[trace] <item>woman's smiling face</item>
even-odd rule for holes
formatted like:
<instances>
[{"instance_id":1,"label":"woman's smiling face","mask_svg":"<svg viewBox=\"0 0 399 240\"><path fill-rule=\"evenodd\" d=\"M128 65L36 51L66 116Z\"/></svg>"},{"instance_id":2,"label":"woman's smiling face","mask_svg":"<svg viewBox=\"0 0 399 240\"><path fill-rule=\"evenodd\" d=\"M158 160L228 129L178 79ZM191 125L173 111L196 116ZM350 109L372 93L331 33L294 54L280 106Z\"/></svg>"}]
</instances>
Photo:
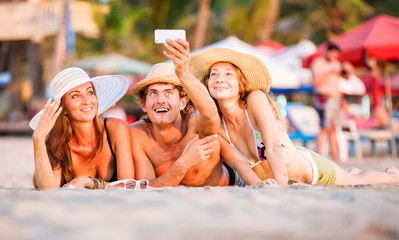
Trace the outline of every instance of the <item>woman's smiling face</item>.
<instances>
[{"instance_id":1,"label":"woman's smiling face","mask_svg":"<svg viewBox=\"0 0 399 240\"><path fill-rule=\"evenodd\" d=\"M211 68L208 83L208 88L211 96L217 100L232 98L238 98L239 94L239 83L237 77L237 73L235 68L232 64L225 62L219 62L214 64Z\"/></svg>"},{"instance_id":2,"label":"woman's smiling face","mask_svg":"<svg viewBox=\"0 0 399 240\"><path fill-rule=\"evenodd\" d=\"M69 117L70 121L90 121L94 119L97 113L98 102L95 93L94 89L91 82L87 82L71 89L63 95L64 107L64 111Z\"/></svg>"}]
</instances>

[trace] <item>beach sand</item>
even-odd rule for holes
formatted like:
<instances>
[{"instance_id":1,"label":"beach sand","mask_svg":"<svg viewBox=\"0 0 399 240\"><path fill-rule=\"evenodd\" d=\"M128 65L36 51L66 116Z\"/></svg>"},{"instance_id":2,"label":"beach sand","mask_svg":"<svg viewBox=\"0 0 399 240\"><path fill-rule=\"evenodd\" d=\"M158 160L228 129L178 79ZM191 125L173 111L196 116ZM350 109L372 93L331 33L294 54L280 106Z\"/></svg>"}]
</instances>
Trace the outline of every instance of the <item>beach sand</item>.
<instances>
[{"instance_id":1,"label":"beach sand","mask_svg":"<svg viewBox=\"0 0 399 240\"><path fill-rule=\"evenodd\" d=\"M303 184L296 184L285 187L218 187L188 188L184 187L143 190L127 190L117 189L107 190L61 189L46 191L34 191L31 181L34 168L33 155L33 145L30 137L0 137L0 239L367 239L399 239L399 184L387 185L373 185L346 187L328 186L314 186ZM371 168L383 170L388 166L399 166L399 160L390 158L387 154L374 157L367 157L362 163L351 159L342 166L346 169L357 165L361 170Z\"/></svg>"}]
</instances>

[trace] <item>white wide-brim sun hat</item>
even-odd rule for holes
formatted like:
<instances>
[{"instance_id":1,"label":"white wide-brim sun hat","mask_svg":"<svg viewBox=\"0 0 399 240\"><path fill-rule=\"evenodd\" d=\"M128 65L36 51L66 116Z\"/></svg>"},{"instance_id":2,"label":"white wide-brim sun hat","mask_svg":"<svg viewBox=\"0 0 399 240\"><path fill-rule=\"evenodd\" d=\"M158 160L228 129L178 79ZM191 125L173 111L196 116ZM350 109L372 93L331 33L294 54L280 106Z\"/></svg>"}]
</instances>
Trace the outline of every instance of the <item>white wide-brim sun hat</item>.
<instances>
[{"instance_id":1,"label":"white wide-brim sun hat","mask_svg":"<svg viewBox=\"0 0 399 240\"><path fill-rule=\"evenodd\" d=\"M111 107L126 94L129 86L129 82L125 77L117 75L113 75L99 76L92 78L89 77L87 73L83 70L79 68L75 67L71 67L63 70L56 75L52 80L50 84L50 88L52 96L56 99L61 99L62 96L71 89L75 87L83 84L88 82L92 83L95 89L97 97L98 103L98 115L104 112ZM36 129L39 123L43 110L42 110L34 116L28 125L34 130Z\"/></svg>"}]
</instances>

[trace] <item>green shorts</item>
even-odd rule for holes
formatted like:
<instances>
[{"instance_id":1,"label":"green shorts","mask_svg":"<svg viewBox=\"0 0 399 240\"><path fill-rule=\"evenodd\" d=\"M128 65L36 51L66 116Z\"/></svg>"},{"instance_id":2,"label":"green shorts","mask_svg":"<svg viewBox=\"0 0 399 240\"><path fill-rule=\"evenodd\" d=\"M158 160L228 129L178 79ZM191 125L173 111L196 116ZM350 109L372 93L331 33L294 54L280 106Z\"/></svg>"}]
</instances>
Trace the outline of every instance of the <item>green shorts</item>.
<instances>
[{"instance_id":1,"label":"green shorts","mask_svg":"<svg viewBox=\"0 0 399 240\"><path fill-rule=\"evenodd\" d=\"M336 170L333 164L330 160L325 157L322 156L315 152L303 147L297 146L298 151L306 152L310 154L311 158L309 158L304 154L304 156L308 158L311 163L312 165L314 174L316 174L316 170L317 172L317 182L315 181L311 182L314 183L319 184L330 185L334 184L336 180Z\"/></svg>"}]
</instances>

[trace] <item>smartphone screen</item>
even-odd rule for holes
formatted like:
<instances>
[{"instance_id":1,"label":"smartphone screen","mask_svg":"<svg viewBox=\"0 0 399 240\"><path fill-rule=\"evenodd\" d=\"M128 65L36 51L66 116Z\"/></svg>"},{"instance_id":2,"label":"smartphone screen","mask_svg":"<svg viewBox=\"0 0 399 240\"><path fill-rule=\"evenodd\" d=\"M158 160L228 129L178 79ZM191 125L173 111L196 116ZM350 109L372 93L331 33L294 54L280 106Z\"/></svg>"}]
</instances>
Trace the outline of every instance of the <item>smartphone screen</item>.
<instances>
[{"instance_id":1,"label":"smartphone screen","mask_svg":"<svg viewBox=\"0 0 399 240\"><path fill-rule=\"evenodd\" d=\"M185 30L179 29L156 29L154 33L155 41L155 43L160 44L165 43L166 39L169 39L174 40L178 38L181 39L186 40L186 35Z\"/></svg>"}]
</instances>

